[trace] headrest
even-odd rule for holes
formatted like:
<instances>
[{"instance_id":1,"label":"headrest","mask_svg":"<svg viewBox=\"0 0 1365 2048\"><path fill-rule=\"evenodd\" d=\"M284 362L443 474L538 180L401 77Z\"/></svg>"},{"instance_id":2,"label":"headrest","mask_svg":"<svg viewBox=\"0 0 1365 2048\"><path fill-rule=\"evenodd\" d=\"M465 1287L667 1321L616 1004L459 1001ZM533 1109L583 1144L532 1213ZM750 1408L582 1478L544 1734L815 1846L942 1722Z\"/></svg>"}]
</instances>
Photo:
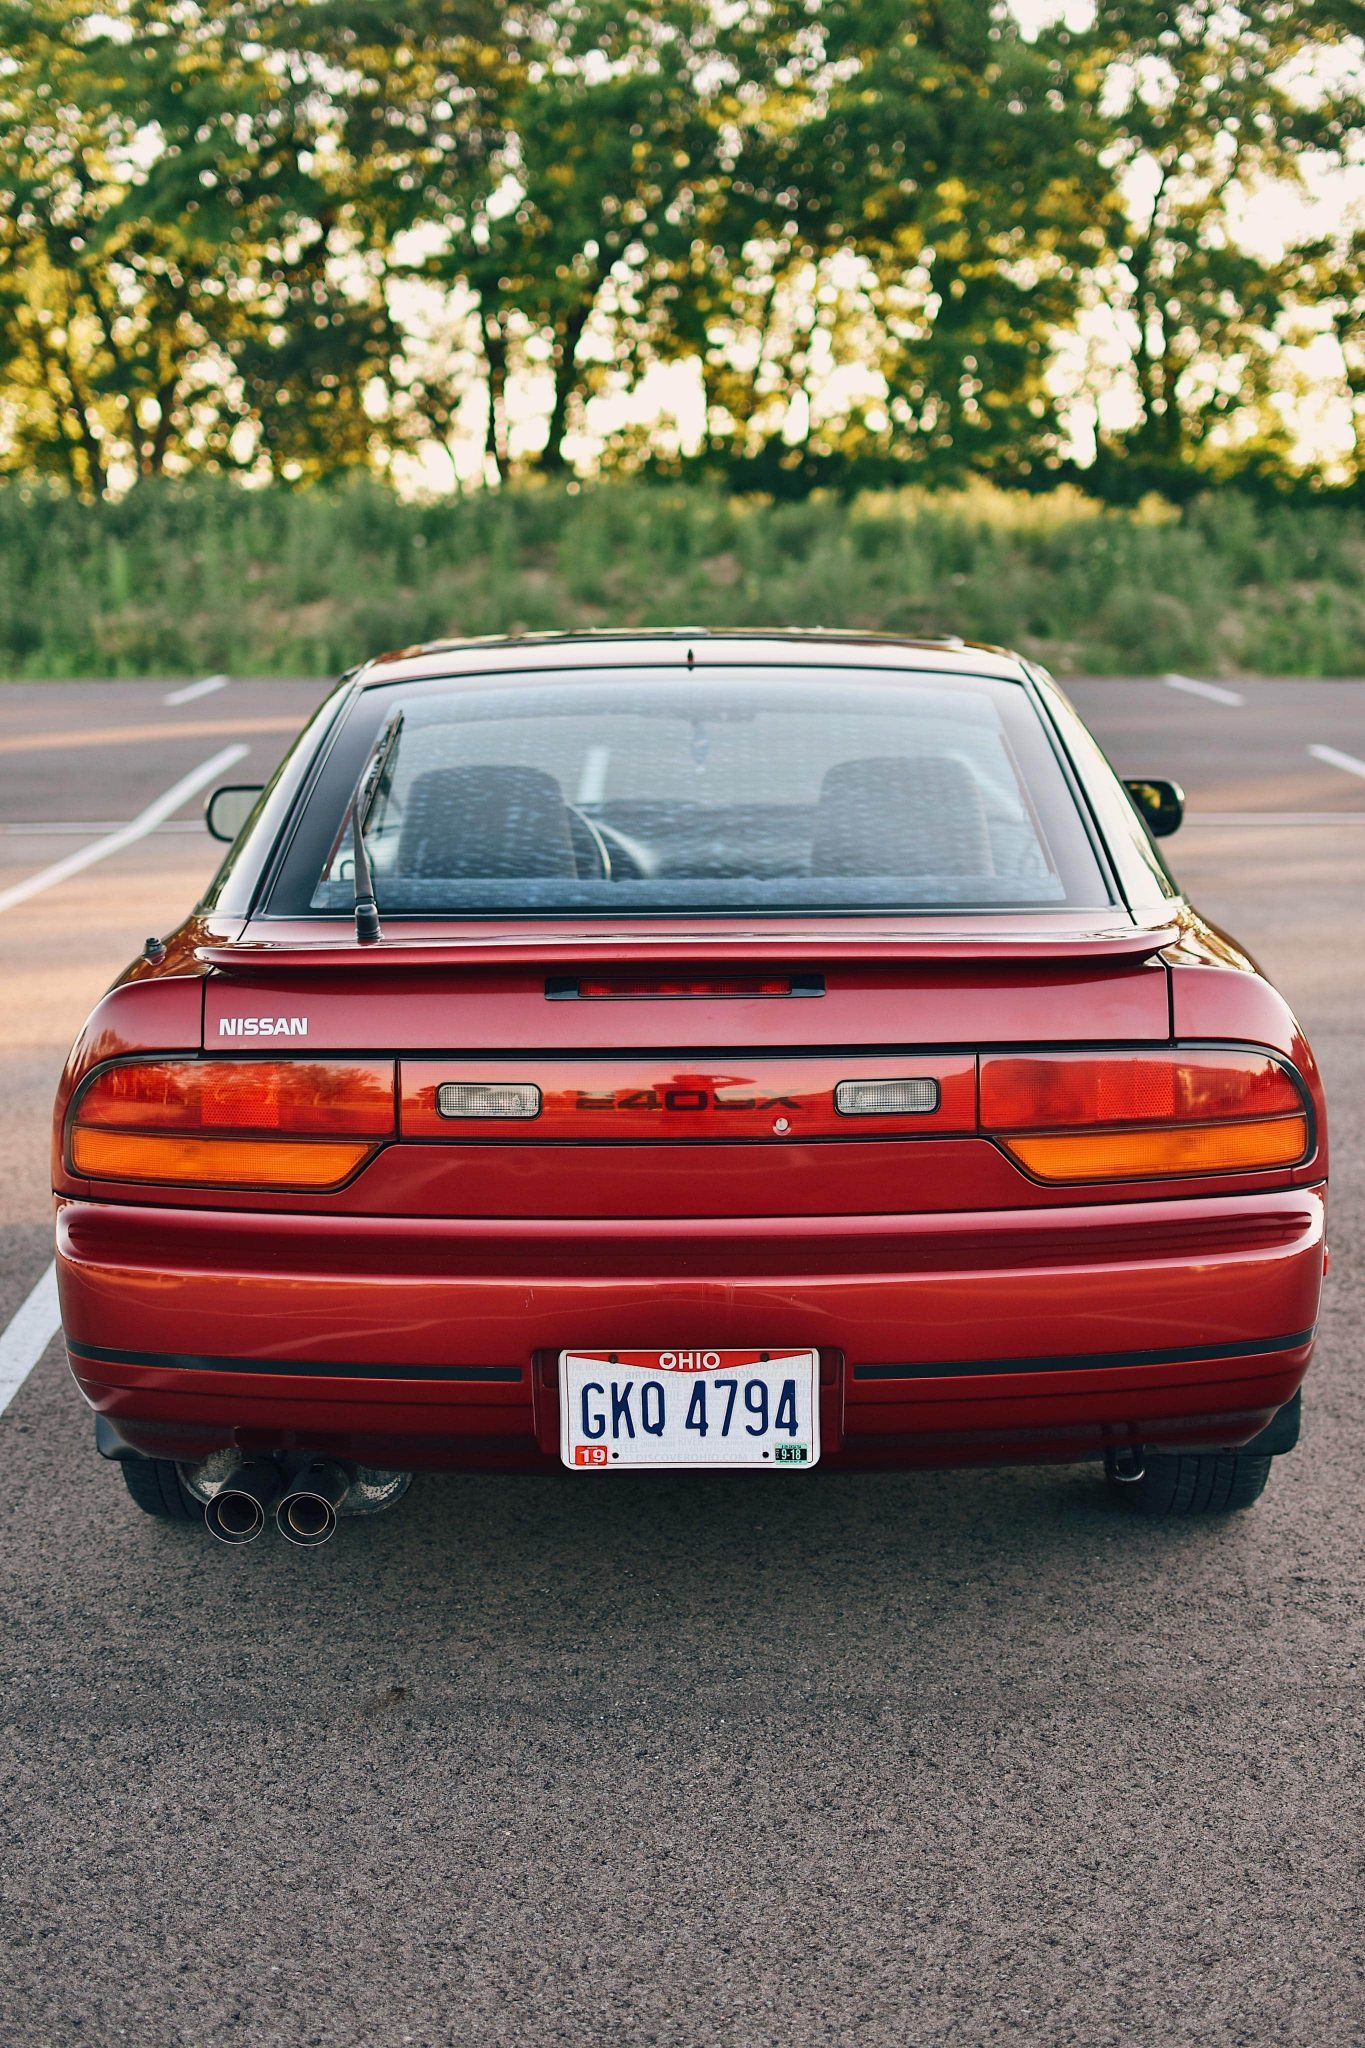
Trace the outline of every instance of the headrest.
<instances>
[{"instance_id":1,"label":"headrest","mask_svg":"<svg viewBox=\"0 0 1365 2048\"><path fill-rule=\"evenodd\" d=\"M991 876L995 869L984 803L975 777L964 763L950 755L863 757L839 763L825 773L817 807L811 870L814 876L859 875Z\"/></svg>"},{"instance_id":2,"label":"headrest","mask_svg":"<svg viewBox=\"0 0 1365 2048\"><path fill-rule=\"evenodd\" d=\"M427 771L413 779L404 807L396 873L411 879L476 879L574 877L577 873L568 812L558 780L546 771L522 766L460 766Z\"/></svg>"}]
</instances>

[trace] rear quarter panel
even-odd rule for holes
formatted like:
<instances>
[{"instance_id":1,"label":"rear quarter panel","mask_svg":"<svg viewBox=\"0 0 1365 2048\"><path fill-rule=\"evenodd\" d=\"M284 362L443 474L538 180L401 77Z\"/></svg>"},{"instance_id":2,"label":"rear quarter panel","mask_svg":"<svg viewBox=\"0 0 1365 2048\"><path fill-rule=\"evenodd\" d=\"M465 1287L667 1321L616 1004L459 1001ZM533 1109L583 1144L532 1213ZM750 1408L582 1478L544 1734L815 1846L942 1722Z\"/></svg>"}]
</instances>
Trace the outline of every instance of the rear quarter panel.
<instances>
[{"instance_id":1,"label":"rear quarter panel","mask_svg":"<svg viewBox=\"0 0 1365 2048\"><path fill-rule=\"evenodd\" d=\"M1292 1176L1300 1185L1325 1181L1328 1169L1328 1132L1326 1102L1321 1077L1308 1039L1288 1003L1236 941L1192 911L1182 919L1182 940L1165 954L1171 971L1172 1021L1175 1037L1188 1041L1234 1041L1268 1047L1288 1058L1305 1081L1313 1104L1316 1142L1312 1155Z\"/></svg>"}]
</instances>

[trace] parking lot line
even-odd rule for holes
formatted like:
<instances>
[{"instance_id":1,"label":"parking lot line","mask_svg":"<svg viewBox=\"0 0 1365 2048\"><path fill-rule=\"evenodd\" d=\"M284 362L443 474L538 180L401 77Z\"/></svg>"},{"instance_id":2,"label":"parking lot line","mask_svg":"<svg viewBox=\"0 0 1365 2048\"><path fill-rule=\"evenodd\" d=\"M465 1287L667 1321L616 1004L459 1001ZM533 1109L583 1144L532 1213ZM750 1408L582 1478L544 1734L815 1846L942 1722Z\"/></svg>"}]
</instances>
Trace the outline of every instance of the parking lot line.
<instances>
[{"instance_id":1,"label":"parking lot line","mask_svg":"<svg viewBox=\"0 0 1365 2048\"><path fill-rule=\"evenodd\" d=\"M127 820L63 820L23 821L0 822L0 835L15 837L84 837L94 834L111 834L124 828ZM203 829L202 819L173 819L165 821L153 829L156 834L181 833L198 835Z\"/></svg>"},{"instance_id":2,"label":"parking lot line","mask_svg":"<svg viewBox=\"0 0 1365 2048\"><path fill-rule=\"evenodd\" d=\"M163 703L169 706L176 706L210 694L226 686L230 679L227 674L216 674L177 689L163 696Z\"/></svg>"},{"instance_id":3,"label":"parking lot line","mask_svg":"<svg viewBox=\"0 0 1365 2048\"><path fill-rule=\"evenodd\" d=\"M1261 827L1365 827L1365 812L1344 810L1340 811L1308 812L1207 811L1190 809L1185 813L1185 828L1205 826Z\"/></svg>"},{"instance_id":4,"label":"parking lot line","mask_svg":"<svg viewBox=\"0 0 1365 2048\"><path fill-rule=\"evenodd\" d=\"M0 893L0 912L10 909L142 839L173 814L187 800L250 752L244 744L235 744L221 750L195 770L183 777L128 824L98 839L38 873Z\"/></svg>"},{"instance_id":5,"label":"parking lot line","mask_svg":"<svg viewBox=\"0 0 1365 2048\"><path fill-rule=\"evenodd\" d=\"M28 1375L41 1358L60 1326L55 1264L50 1264L0 1336L0 1415L4 1411Z\"/></svg>"},{"instance_id":6,"label":"parking lot line","mask_svg":"<svg viewBox=\"0 0 1365 2048\"><path fill-rule=\"evenodd\" d=\"M250 735L252 740L274 733L298 734L300 722L296 717L286 715L278 717L201 717L191 722L167 721L145 725L132 720L116 726L58 726L34 732L0 733L0 758L37 753L71 753L73 749L106 750L116 747L146 749L159 742L182 743L190 739L242 734Z\"/></svg>"},{"instance_id":7,"label":"parking lot line","mask_svg":"<svg viewBox=\"0 0 1365 2048\"><path fill-rule=\"evenodd\" d=\"M1307 750L1309 755L1325 764L1365 779L1365 760L1328 745L1310 744Z\"/></svg>"},{"instance_id":8,"label":"parking lot line","mask_svg":"<svg viewBox=\"0 0 1365 2048\"><path fill-rule=\"evenodd\" d=\"M1246 703L1243 695L1226 687L1172 672L1165 675L1162 679L1167 686L1179 691L1231 706L1241 706Z\"/></svg>"}]
</instances>

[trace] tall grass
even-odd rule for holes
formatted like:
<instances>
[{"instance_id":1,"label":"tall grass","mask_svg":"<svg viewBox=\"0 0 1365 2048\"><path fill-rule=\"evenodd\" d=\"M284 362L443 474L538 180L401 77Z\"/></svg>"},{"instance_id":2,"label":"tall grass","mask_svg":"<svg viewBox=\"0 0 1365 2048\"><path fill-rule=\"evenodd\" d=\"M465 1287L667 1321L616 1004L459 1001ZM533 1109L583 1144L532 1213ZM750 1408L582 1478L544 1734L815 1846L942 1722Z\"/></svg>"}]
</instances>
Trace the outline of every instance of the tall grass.
<instances>
[{"instance_id":1,"label":"tall grass","mask_svg":"<svg viewBox=\"0 0 1365 2048\"><path fill-rule=\"evenodd\" d=\"M1206 497L1178 515L1162 505L1105 511L1073 490L1026 498L979 488L935 499L911 492L773 505L709 491L614 482L585 487L511 489L438 504L403 503L373 484L333 493L250 490L207 479L138 489L119 502L87 507L51 491L0 487L0 675L12 677L331 673L381 649L432 637L585 626L814 624L905 633L952 632L1020 647L1062 673L1365 673L1365 515L1337 508L1258 508L1237 495Z\"/></svg>"}]
</instances>

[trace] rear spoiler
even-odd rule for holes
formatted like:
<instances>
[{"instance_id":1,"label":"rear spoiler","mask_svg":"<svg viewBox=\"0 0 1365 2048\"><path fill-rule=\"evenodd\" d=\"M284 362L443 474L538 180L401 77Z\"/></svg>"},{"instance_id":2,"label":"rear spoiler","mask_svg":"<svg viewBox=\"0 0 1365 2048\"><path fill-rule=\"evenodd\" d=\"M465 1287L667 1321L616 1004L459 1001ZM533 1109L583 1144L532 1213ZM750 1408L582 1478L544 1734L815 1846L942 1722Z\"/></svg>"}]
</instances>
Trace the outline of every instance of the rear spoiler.
<instances>
[{"instance_id":1,"label":"rear spoiler","mask_svg":"<svg viewBox=\"0 0 1365 2048\"><path fill-rule=\"evenodd\" d=\"M218 972L251 976L364 970L367 974L460 968L593 965L638 968L641 964L846 963L880 964L1017 960L1140 964L1181 939L1181 927L1174 922L1150 927L969 931L960 926L938 933L922 930L799 933L777 930L722 934L707 932L556 931L531 937L516 933L474 933L453 937L387 935L381 942L360 947L354 940L248 939L233 945L204 944L195 949L195 960Z\"/></svg>"}]
</instances>

